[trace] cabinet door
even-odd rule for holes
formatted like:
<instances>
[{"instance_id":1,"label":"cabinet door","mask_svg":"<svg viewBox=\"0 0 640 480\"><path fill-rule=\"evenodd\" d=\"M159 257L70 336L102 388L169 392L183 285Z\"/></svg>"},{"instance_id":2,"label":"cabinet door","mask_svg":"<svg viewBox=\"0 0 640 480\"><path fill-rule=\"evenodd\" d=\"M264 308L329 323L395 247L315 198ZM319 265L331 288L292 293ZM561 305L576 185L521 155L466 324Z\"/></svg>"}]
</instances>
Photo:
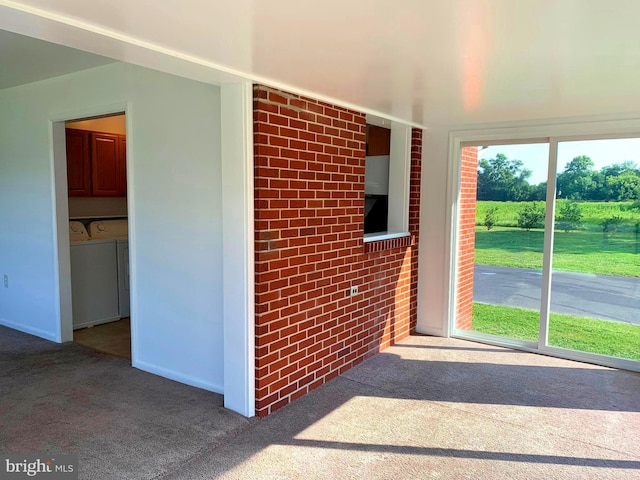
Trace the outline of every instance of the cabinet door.
<instances>
[{"instance_id":1,"label":"cabinet door","mask_svg":"<svg viewBox=\"0 0 640 480\"><path fill-rule=\"evenodd\" d=\"M126 164L126 136L120 134L119 139L119 154L118 177L118 188L120 196L127 196L127 187Z\"/></svg>"},{"instance_id":2,"label":"cabinet door","mask_svg":"<svg viewBox=\"0 0 640 480\"><path fill-rule=\"evenodd\" d=\"M366 156L373 156L390 155L390 136L391 130L386 128L373 125L367 125L367 147Z\"/></svg>"},{"instance_id":3,"label":"cabinet door","mask_svg":"<svg viewBox=\"0 0 640 480\"><path fill-rule=\"evenodd\" d=\"M98 133L91 133L92 140L91 144L92 148L92 192L94 196L121 196L119 185L119 140L118 135Z\"/></svg>"},{"instance_id":4,"label":"cabinet door","mask_svg":"<svg viewBox=\"0 0 640 480\"><path fill-rule=\"evenodd\" d=\"M90 133L85 131L70 129L66 129L67 178L68 182L68 195L73 197L80 196L88 196L92 195L91 186Z\"/></svg>"}]
</instances>

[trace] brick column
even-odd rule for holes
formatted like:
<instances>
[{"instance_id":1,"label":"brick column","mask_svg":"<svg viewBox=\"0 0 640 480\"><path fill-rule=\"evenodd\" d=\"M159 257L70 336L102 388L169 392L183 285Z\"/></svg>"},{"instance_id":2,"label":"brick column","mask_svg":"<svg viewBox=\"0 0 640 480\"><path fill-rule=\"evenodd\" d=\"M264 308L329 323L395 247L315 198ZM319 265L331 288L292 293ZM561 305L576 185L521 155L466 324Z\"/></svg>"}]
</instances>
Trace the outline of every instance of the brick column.
<instances>
[{"instance_id":1,"label":"brick column","mask_svg":"<svg viewBox=\"0 0 640 480\"><path fill-rule=\"evenodd\" d=\"M477 186L478 147L463 147L461 155L461 177L458 238L458 266L456 306L456 325L458 329L472 330L472 313L474 265L475 229Z\"/></svg>"}]
</instances>

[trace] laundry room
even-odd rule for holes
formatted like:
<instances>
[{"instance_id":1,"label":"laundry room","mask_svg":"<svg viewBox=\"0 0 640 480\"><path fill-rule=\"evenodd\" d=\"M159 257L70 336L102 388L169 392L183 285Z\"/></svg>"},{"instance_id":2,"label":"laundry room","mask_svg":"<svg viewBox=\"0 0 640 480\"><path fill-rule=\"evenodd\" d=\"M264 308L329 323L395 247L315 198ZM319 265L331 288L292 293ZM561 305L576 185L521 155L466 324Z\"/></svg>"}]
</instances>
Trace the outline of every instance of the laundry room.
<instances>
[{"instance_id":1,"label":"laundry room","mask_svg":"<svg viewBox=\"0 0 640 480\"><path fill-rule=\"evenodd\" d=\"M129 264L127 190L126 159L126 118L124 113L101 117L70 121L65 124L71 272L71 283L74 341L88 347L126 358L131 359Z\"/></svg>"}]
</instances>

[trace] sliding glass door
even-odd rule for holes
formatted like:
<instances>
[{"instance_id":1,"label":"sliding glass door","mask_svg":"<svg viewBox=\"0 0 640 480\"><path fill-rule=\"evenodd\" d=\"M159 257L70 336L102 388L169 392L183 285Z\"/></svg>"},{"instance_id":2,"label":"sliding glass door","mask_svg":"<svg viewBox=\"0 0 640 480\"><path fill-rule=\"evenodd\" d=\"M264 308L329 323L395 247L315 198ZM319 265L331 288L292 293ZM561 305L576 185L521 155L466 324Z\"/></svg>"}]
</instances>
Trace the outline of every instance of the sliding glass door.
<instances>
[{"instance_id":1,"label":"sliding glass door","mask_svg":"<svg viewBox=\"0 0 640 480\"><path fill-rule=\"evenodd\" d=\"M457 273L454 334L458 336L528 349L608 365L639 369L640 351L640 138L546 138L520 142L468 143L461 145L461 169L457 239Z\"/></svg>"}]
</instances>

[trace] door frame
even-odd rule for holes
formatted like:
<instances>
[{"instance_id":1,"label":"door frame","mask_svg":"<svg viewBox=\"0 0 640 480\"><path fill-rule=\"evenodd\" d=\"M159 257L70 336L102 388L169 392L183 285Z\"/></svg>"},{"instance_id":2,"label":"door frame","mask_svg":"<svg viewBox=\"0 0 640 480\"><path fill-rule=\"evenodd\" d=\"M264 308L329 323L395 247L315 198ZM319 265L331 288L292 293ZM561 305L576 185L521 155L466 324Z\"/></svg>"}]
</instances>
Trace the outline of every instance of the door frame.
<instances>
[{"instance_id":1,"label":"door frame","mask_svg":"<svg viewBox=\"0 0 640 480\"><path fill-rule=\"evenodd\" d=\"M69 222L65 122L74 120L107 116L124 113L126 118L126 134L128 138L131 132L130 117L130 106L126 103L101 105L75 110L55 113L49 120L51 162L52 194L54 225L54 270L57 295L56 304L57 342L73 342L73 323L70 248L68 229ZM131 202L133 195L133 188L127 188L127 213L129 224L129 238L135 237L135 232L133 227ZM131 328L132 362L137 358L135 346L136 331L135 326L135 315L131 313ZM131 171L131 142L128 141L126 158L127 178L127 185L133 185L130 181ZM135 277L135 258L130 254L130 276ZM135 298L135 288L130 288L131 312L134 312Z\"/></svg>"}]
</instances>

